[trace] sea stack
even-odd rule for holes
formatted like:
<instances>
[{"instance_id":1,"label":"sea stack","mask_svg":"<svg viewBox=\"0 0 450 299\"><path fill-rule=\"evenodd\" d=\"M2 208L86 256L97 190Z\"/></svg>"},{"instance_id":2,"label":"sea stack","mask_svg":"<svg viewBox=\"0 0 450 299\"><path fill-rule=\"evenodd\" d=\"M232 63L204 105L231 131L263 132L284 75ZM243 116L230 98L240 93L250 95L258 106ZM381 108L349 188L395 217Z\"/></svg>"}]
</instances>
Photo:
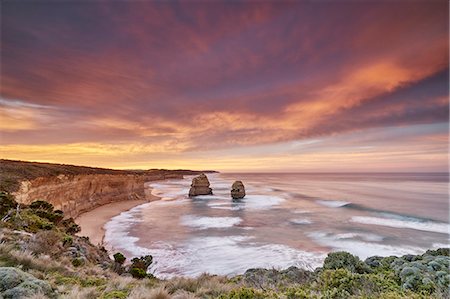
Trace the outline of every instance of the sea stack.
<instances>
[{"instance_id":1,"label":"sea stack","mask_svg":"<svg viewBox=\"0 0 450 299\"><path fill-rule=\"evenodd\" d=\"M190 190L189 191L189 197L191 197L199 195L211 195L213 190L209 187L210 185L209 181L206 175L202 173L198 176L194 178L193 178Z\"/></svg>"},{"instance_id":2,"label":"sea stack","mask_svg":"<svg viewBox=\"0 0 450 299\"><path fill-rule=\"evenodd\" d=\"M231 191L231 197L234 199L241 199L245 197L246 193L245 194L245 189L243 184L242 181L235 181L232 186Z\"/></svg>"}]
</instances>

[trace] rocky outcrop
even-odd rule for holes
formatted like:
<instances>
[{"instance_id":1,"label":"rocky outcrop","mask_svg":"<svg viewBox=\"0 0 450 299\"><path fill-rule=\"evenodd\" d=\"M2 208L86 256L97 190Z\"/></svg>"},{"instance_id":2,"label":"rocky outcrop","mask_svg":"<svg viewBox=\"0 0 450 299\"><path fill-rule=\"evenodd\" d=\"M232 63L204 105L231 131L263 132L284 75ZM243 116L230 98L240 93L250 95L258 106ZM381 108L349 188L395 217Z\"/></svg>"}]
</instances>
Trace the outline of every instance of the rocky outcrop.
<instances>
[{"instance_id":1,"label":"rocky outcrop","mask_svg":"<svg viewBox=\"0 0 450 299\"><path fill-rule=\"evenodd\" d=\"M212 194L212 189L210 188L210 184L208 179L206 175L202 173L198 176L194 178L193 178L190 190L189 191L189 196L191 197L201 195L208 195Z\"/></svg>"},{"instance_id":2,"label":"rocky outcrop","mask_svg":"<svg viewBox=\"0 0 450 299\"><path fill-rule=\"evenodd\" d=\"M52 293L52 289L49 283L45 281L40 280L30 274L16 268L12 267L0 267L0 298L23 298L31 296L37 293L45 295L49 295Z\"/></svg>"},{"instance_id":3,"label":"rocky outcrop","mask_svg":"<svg viewBox=\"0 0 450 299\"><path fill-rule=\"evenodd\" d=\"M246 194L245 192L245 188L242 182L243 181L235 181L232 186L231 191L231 197L234 199L240 199L244 198Z\"/></svg>"}]
</instances>

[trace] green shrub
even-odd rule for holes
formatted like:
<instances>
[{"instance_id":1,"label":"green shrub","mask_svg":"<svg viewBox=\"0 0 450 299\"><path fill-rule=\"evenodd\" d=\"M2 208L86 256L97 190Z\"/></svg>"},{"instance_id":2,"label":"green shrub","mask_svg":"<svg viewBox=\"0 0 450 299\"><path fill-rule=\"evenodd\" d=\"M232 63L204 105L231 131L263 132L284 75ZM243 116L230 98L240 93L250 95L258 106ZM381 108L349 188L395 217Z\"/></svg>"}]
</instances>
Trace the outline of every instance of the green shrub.
<instances>
[{"instance_id":1,"label":"green shrub","mask_svg":"<svg viewBox=\"0 0 450 299\"><path fill-rule=\"evenodd\" d=\"M62 221L61 224L65 229L66 233L69 234L73 235L81 231L81 227L75 223L74 219L73 218L69 218Z\"/></svg>"},{"instance_id":2,"label":"green shrub","mask_svg":"<svg viewBox=\"0 0 450 299\"><path fill-rule=\"evenodd\" d=\"M65 235L63 239L63 246L69 246L73 244L73 240L72 236L68 235Z\"/></svg>"},{"instance_id":3,"label":"green shrub","mask_svg":"<svg viewBox=\"0 0 450 299\"><path fill-rule=\"evenodd\" d=\"M257 299L270 298L272 297L268 296L262 292L251 288L242 287L242 288L232 290L227 294L220 295L219 298L224 299Z\"/></svg>"},{"instance_id":4,"label":"green shrub","mask_svg":"<svg viewBox=\"0 0 450 299\"><path fill-rule=\"evenodd\" d=\"M133 277L138 279L142 279L146 277L147 277L147 275L146 271L140 268L131 268L129 272L132 276Z\"/></svg>"},{"instance_id":5,"label":"green shrub","mask_svg":"<svg viewBox=\"0 0 450 299\"><path fill-rule=\"evenodd\" d=\"M31 296L36 293L40 293L44 295L50 295L52 292L51 286L48 282L38 279L32 275L21 270L16 268L10 267L0 267L0 298L23 298Z\"/></svg>"},{"instance_id":6,"label":"green shrub","mask_svg":"<svg viewBox=\"0 0 450 299\"><path fill-rule=\"evenodd\" d=\"M429 255L434 256L450 256L450 248L438 248L440 249L432 250L427 250L425 254L423 256Z\"/></svg>"},{"instance_id":7,"label":"green shrub","mask_svg":"<svg viewBox=\"0 0 450 299\"><path fill-rule=\"evenodd\" d=\"M292 287L287 289L284 293L287 299L304 299L319 298L319 296L318 295L313 293L312 290L302 286L300 287Z\"/></svg>"},{"instance_id":8,"label":"green shrub","mask_svg":"<svg viewBox=\"0 0 450 299\"><path fill-rule=\"evenodd\" d=\"M354 273L366 273L370 272L370 268L357 257L347 252L340 251L342 252L335 252L329 253L325 260L323 265L323 269L346 269Z\"/></svg>"},{"instance_id":9,"label":"green shrub","mask_svg":"<svg viewBox=\"0 0 450 299\"><path fill-rule=\"evenodd\" d=\"M64 218L64 214L52 212L50 212L46 210L37 210L36 209L35 214L42 218L44 218L50 221L55 224L60 222Z\"/></svg>"},{"instance_id":10,"label":"green shrub","mask_svg":"<svg viewBox=\"0 0 450 299\"><path fill-rule=\"evenodd\" d=\"M85 259L79 258L76 258L72 259L72 264L74 267L78 267L83 265L85 261L83 260Z\"/></svg>"},{"instance_id":11,"label":"green shrub","mask_svg":"<svg viewBox=\"0 0 450 299\"><path fill-rule=\"evenodd\" d=\"M50 230L54 228L54 224L50 222L46 219L42 218L35 214L32 210L28 209L22 209L18 215L14 214L10 222L14 229L24 230L26 231L35 233L41 230Z\"/></svg>"},{"instance_id":12,"label":"green shrub","mask_svg":"<svg viewBox=\"0 0 450 299\"><path fill-rule=\"evenodd\" d=\"M123 299L127 298L128 295L128 291L120 290L116 290L108 292L101 297L101 299Z\"/></svg>"},{"instance_id":13,"label":"green shrub","mask_svg":"<svg viewBox=\"0 0 450 299\"><path fill-rule=\"evenodd\" d=\"M84 287L98 287L103 286L107 283L106 279L99 277L92 276L84 279L80 279L80 285Z\"/></svg>"},{"instance_id":14,"label":"green shrub","mask_svg":"<svg viewBox=\"0 0 450 299\"><path fill-rule=\"evenodd\" d=\"M53 212L54 207L53 206L53 205L45 201L41 200L37 200L30 204L29 208L36 210L42 210L50 212Z\"/></svg>"},{"instance_id":15,"label":"green shrub","mask_svg":"<svg viewBox=\"0 0 450 299\"><path fill-rule=\"evenodd\" d=\"M359 287L358 276L347 269L343 268L341 268L334 270L326 270L321 273L320 277L320 281L324 289L337 289L341 293L344 291L349 294L351 294L355 288Z\"/></svg>"},{"instance_id":16,"label":"green shrub","mask_svg":"<svg viewBox=\"0 0 450 299\"><path fill-rule=\"evenodd\" d=\"M0 218L1 218L8 213L10 209L15 209L17 205L17 203L14 198L13 196L8 193L1 191L0 194Z\"/></svg>"},{"instance_id":17,"label":"green shrub","mask_svg":"<svg viewBox=\"0 0 450 299\"><path fill-rule=\"evenodd\" d=\"M134 258L130 261L132 262L131 268L137 268L142 269L146 271L153 261L153 257L151 255L147 255L138 258Z\"/></svg>"},{"instance_id":18,"label":"green shrub","mask_svg":"<svg viewBox=\"0 0 450 299\"><path fill-rule=\"evenodd\" d=\"M126 259L124 255L122 253L118 252L113 255L115 262L116 262L122 265L125 261Z\"/></svg>"},{"instance_id":19,"label":"green shrub","mask_svg":"<svg viewBox=\"0 0 450 299\"><path fill-rule=\"evenodd\" d=\"M44 221L40 227L41 228L45 230L52 230L54 227L55 226L51 223L45 222Z\"/></svg>"}]
</instances>

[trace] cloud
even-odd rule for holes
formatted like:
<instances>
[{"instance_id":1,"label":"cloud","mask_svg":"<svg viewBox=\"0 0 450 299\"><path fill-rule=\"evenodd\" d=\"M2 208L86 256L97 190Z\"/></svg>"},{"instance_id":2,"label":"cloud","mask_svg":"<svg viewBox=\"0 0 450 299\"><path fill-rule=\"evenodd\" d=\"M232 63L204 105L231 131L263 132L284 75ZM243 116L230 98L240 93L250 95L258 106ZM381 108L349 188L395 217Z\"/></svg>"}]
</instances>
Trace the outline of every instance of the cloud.
<instances>
[{"instance_id":1,"label":"cloud","mask_svg":"<svg viewBox=\"0 0 450 299\"><path fill-rule=\"evenodd\" d=\"M207 3L147 2L119 2L106 5L101 2L65 3L23 2L6 2L2 11L2 75L0 111L3 121L0 128L2 143L11 146L28 145L99 144L98 151L103 153L102 146L123 148L123 143L147 146L146 154L169 152L187 156L200 151L225 149L238 152L240 148L322 138L377 128L448 122L448 2L383 3L257 2L215 2Z\"/></svg>"}]
</instances>

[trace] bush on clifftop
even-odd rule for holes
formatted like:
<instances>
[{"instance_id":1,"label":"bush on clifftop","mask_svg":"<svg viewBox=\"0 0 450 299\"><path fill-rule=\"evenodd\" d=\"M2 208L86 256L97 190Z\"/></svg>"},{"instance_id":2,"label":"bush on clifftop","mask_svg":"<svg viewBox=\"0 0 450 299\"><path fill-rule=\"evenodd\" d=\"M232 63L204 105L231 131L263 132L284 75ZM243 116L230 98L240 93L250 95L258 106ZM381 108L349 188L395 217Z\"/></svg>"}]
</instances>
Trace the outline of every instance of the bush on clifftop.
<instances>
[{"instance_id":1,"label":"bush on clifftop","mask_svg":"<svg viewBox=\"0 0 450 299\"><path fill-rule=\"evenodd\" d=\"M335 252L329 253L324 262L323 267L325 269L346 269L354 273L365 273L370 272L370 268L357 257L347 252L339 251L341 252Z\"/></svg>"},{"instance_id":2,"label":"bush on clifftop","mask_svg":"<svg viewBox=\"0 0 450 299\"><path fill-rule=\"evenodd\" d=\"M114 254L113 257L115 261L116 262L121 265L125 262L126 258L125 257L122 253L118 252Z\"/></svg>"}]
</instances>

